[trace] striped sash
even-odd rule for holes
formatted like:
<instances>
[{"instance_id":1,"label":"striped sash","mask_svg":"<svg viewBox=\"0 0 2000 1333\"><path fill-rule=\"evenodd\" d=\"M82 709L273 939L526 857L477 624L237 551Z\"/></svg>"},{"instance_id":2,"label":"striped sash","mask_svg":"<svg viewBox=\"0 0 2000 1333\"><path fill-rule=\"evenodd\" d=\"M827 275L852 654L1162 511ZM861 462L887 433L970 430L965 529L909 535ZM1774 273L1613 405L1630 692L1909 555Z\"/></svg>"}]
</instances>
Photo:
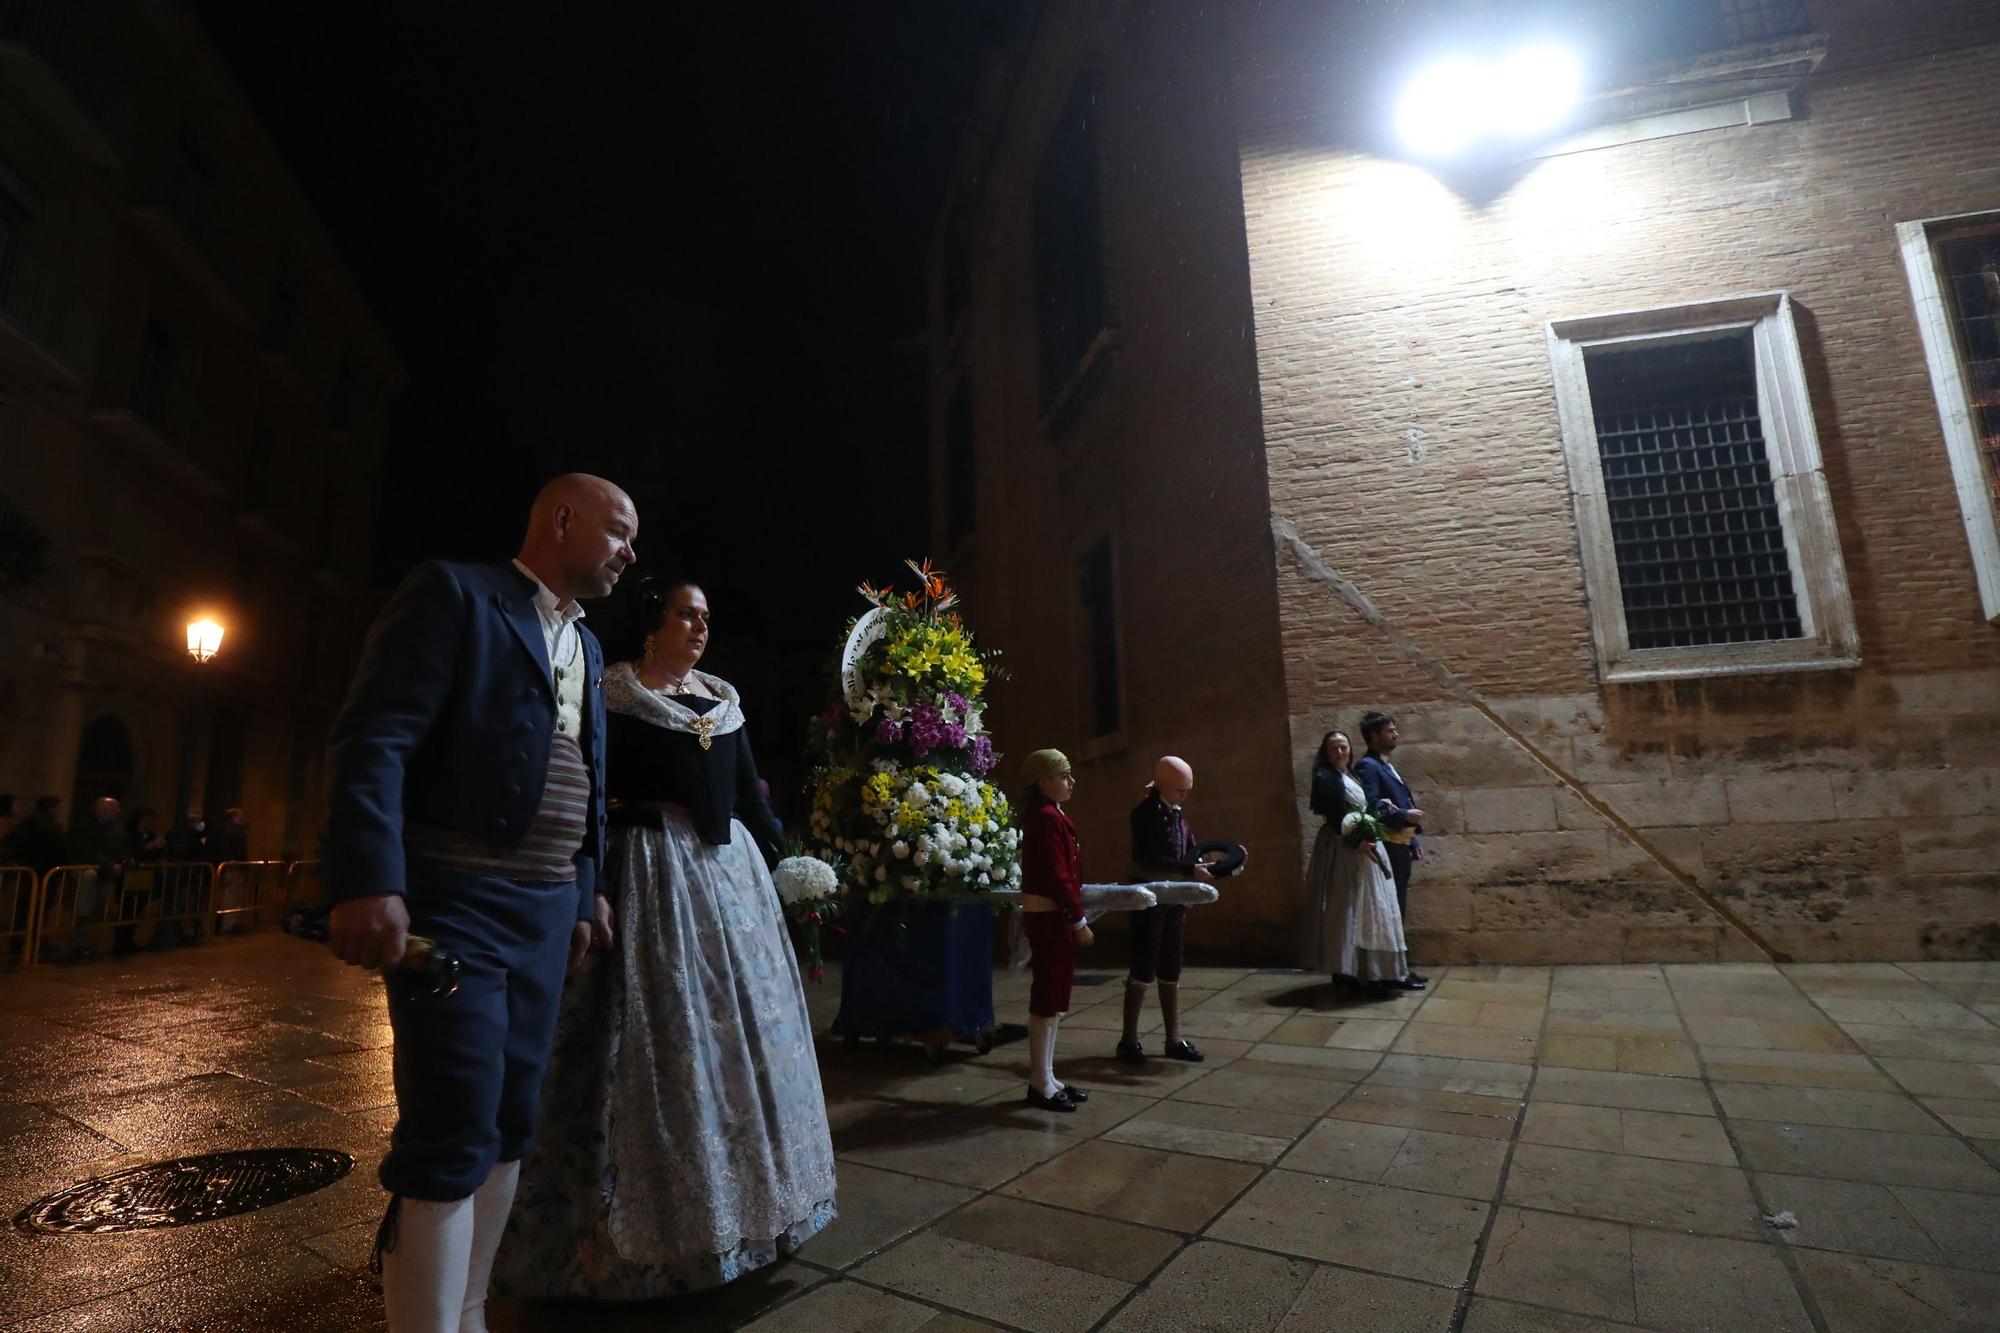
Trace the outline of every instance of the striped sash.
<instances>
[{"instance_id":1,"label":"striped sash","mask_svg":"<svg viewBox=\"0 0 2000 1333\"><path fill-rule=\"evenodd\" d=\"M546 783L537 815L518 846L510 850L494 846L479 836L462 830L419 826L406 827L404 841L407 854L414 858L466 872L532 882L555 883L576 878L575 855L582 845L589 808L590 774L577 740L559 731L552 735Z\"/></svg>"}]
</instances>

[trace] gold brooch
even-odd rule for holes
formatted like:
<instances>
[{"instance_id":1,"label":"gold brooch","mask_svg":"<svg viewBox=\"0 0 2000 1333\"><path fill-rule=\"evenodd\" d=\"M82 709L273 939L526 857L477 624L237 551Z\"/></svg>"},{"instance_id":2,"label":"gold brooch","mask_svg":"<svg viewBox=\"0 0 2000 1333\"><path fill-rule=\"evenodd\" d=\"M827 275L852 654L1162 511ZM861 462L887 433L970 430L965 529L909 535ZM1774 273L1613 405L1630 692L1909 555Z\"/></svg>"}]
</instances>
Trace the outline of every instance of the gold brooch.
<instances>
[{"instance_id":1,"label":"gold brooch","mask_svg":"<svg viewBox=\"0 0 2000 1333\"><path fill-rule=\"evenodd\" d=\"M705 751L710 749L713 743L712 736L715 726L714 718L704 715L694 719L691 725L694 732L697 736L700 747Z\"/></svg>"}]
</instances>

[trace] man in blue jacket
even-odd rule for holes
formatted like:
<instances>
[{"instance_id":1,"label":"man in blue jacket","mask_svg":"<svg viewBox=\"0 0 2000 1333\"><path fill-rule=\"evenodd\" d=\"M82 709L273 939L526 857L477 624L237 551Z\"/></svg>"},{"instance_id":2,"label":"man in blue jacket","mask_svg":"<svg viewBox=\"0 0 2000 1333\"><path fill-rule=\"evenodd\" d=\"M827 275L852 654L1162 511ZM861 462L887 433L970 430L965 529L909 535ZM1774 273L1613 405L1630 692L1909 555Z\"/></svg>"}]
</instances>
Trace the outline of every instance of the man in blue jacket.
<instances>
[{"instance_id":1,"label":"man in blue jacket","mask_svg":"<svg viewBox=\"0 0 2000 1333\"><path fill-rule=\"evenodd\" d=\"M593 947L611 947L609 904L595 892L605 828L603 659L577 601L607 595L633 559L638 515L625 492L600 478L572 474L552 481L537 495L519 557L510 564L427 563L414 569L375 621L332 740L330 814L322 855L331 896L330 945L343 962L386 972L399 1117L379 1178L392 1197L376 1242L391 1333L483 1333L486 1286L533 1127L565 974ZM457 993L436 999L399 985L394 973L412 933L430 938L462 962Z\"/></svg>"},{"instance_id":2,"label":"man in blue jacket","mask_svg":"<svg viewBox=\"0 0 2000 1333\"><path fill-rule=\"evenodd\" d=\"M1389 856L1400 914L1408 931L1408 890L1414 861L1422 856L1417 839L1425 812L1417 808L1412 793L1389 758L1399 742L1399 732L1394 717L1376 710L1363 717L1359 727L1368 752L1355 766L1355 776L1363 788L1370 811L1382 820L1388 833L1382 842ZM1402 981L1394 984L1420 990L1427 979L1411 971Z\"/></svg>"}]
</instances>

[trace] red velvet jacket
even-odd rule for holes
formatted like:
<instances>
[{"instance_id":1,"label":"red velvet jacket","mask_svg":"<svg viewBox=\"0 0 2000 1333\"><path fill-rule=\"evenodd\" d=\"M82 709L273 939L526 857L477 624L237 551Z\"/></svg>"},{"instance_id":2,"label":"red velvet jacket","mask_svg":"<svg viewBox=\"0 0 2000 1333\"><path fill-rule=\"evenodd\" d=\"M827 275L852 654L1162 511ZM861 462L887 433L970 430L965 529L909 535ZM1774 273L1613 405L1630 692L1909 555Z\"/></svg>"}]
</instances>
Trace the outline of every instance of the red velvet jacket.
<instances>
[{"instance_id":1,"label":"red velvet jacket","mask_svg":"<svg viewBox=\"0 0 2000 1333\"><path fill-rule=\"evenodd\" d=\"M1051 898L1074 925L1084 920L1081 898L1082 869L1079 843L1074 825L1057 805L1038 794L1031 798L1021 812L1022 842L1021 846L1022 892Z\"/></svg>"}]
</instances>

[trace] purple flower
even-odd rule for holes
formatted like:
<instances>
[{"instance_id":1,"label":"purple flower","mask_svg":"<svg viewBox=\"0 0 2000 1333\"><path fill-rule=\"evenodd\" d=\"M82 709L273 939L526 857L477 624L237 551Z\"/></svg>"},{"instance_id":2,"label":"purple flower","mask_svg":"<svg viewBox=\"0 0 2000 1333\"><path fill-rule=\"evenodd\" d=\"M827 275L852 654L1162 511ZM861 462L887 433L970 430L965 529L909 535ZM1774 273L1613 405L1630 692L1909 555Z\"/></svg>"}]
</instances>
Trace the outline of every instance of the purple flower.
<instances>
[{"instance_id":1,"label":"purple flower","mask_svg":"<svg viewBox=\"0 0 2000 1333\"><path fill-rule=\"evenodd\" d=\"M912 709L908 726L908 740L917 756L924 756L946 743L946 731L940 714L934 706L927 704L920 704Z\"/></svg>"},{"instance_id":2,"label":"purple flower","mask_svg":"<svg viewBox=\"0 0 2000 1333\"><path fill-rule=\"evenodd\" d=\"M968 702L963 696L955 692L949 692L945 697L945 702L949 710L960 717L964 717L968 710Z\"/></svg>"},{"instance_id":3,"label":"purple flower","mask_svg":"<svg viewBox=\"0 0 2000 1333\"><path fill-rule=\"evenodd\" d=\"M905 734L903 725L890 719L884 718L877 726L877 740L886 744L892 744L900 742Z\"/></svg>"},{"instance_id":4,"label":"purple flower","mask_svg":"<svg viewBox=\"0 0 2000 1333\"><path fill-rule=\"evenodd\" d=\"M946 723L943 729L945 744L950 748L956 749L964 747L966 739L964 726L956 722Z\"/></svg>"},{"instance_id":5,"label":"purple flower","mask_svg":"<svg viewBox=\"0 0 2000 1333\"><path fill-rule=\"evenodd\" d=\"M984 775L994 767L995 759L990 737L982 733L973 739L970 757L971 766L979 774Z\"/></svg>"}]
</instances>

